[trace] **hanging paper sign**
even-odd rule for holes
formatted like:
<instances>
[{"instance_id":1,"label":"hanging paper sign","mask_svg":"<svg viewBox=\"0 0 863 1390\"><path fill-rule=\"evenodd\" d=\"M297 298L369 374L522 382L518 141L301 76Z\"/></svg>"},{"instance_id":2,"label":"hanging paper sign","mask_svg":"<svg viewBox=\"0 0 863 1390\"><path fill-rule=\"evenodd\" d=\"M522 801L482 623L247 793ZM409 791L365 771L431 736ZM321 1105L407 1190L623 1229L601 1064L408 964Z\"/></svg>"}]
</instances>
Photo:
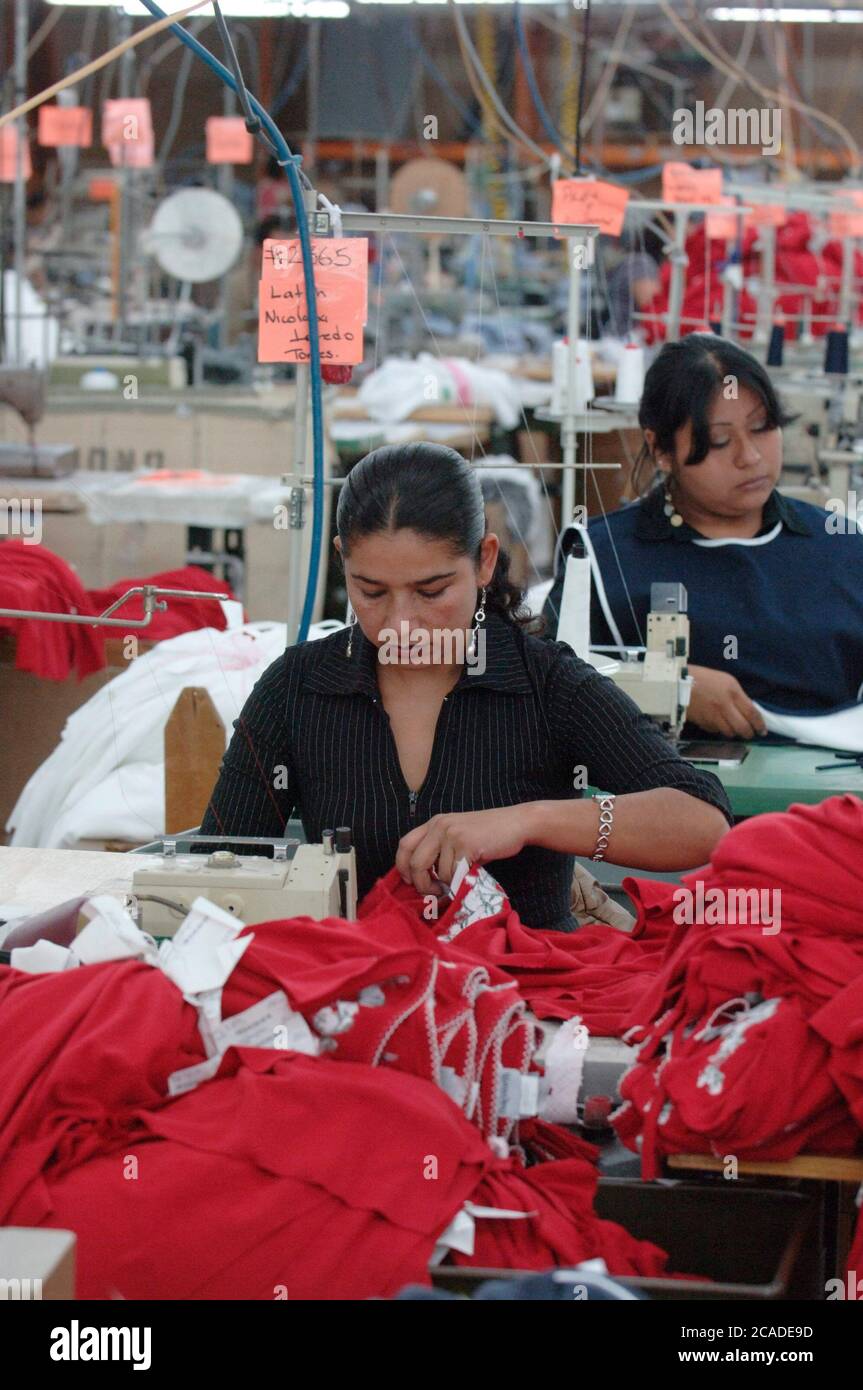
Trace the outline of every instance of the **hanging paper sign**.
<instances>
[{"instance_id":1,"label":"hanging paper sign","mask_svg":"<svg viewBox=\"0 0 863 1390\"><path fill-rule=\"evenodd\" d=\"M103 145L110 150L111 146L122 144L152 143L153 135L151 104L148 98L119 98L104 101L102 107L101 141Z\"/></svg>"},{"instance_id":2,"label":"hanging paper sign","mask_svg":"<svg viewBox=\"0 0 863 1390\"><path fill-rule=\"evenodd\" d=\"M753 205L749 209L744 220L747 228L753 226L760 228L767 227L779 228L785 225L788 219L787 209L777 204L768 204L766 205Z\"/></svg>"},{"instance_id":3,"label":"hanging paper sign","mask_svg":"<svg viewBox=\"0 0 863 1390\"><path fill-rule=\"evenodd\" d=\"M829 226L831 235L842 238L863 236L863 214L858 214L846 211L838 211L829 213ZM863 191L855 190L845 190L837 194L844 202L863 208Z\"/></svg>"},{"instance_id":4,"label":"hanging paper sign","mask_svg":"<svg viewBox=\"0 0 863 1390\"><path fill-rule=\"evenodd\" d=\"M147 168L152 166L154 162L154 139L151 131L149 135L138 141L124 141L109 144L107 148L111 164L115 167L126 168Z\"/></svg>"},{"instance_id":5,"label":"hanging paper sign","mask_svg":"<svg viewBox=\"0 0 863 1390\"><path fill-rule=\"evenodd\" d=\"M706 235L709 239L735 239L741 222L739 217L728 213L718 212L708 212L705 217ZM722 197L720 205L724 207L736 207L736 199L729 197Z\"/></svg>"},{"instance_id":6,"label":"hanging paper sign","mask_svg":"<svg viewBox=\"0 0 863 1390\"><path fill-rule=\"evenodd\" d=\"M212 116L206 120L206 157L208 162L214 164L247 164L252 162L253 154L253 137L247 129L243 117L226 117Z\"/></svg>"},{"instance_id":7,"label":"hanging paper sign","mask_svg":"<svg viewBox=\"0 0 863 1390\"><path fill-rule=\"evenodd\" d=\"M566 179L553 182L551 221L556 225L565 224L598 225L602 233L617 237L621 234L630 192L610 183L598 180Z\"/></svg>"},{"instance_id":8,"label":"hanging paper sign","mask_svg":"<svg viewBox=\"0 0 863 1390\"><path fill-rule=\"evenodd\" d=\"M17 176L18 130L16 126L8 126L0 128L0 183L14 183ZM23 176L26 181L32 174L32 165L29 144L25 139L22 154Z\"/></svg>"},{"instance_id":9,"label":"hanging paper sign","mask_svg":"<svg viewBox=\"0 0 863 1390\"><path fill-rule=\"evenodd\" d=\"M722 171L718 169L699 170L681 162L670 162L663 165L662 178L662 194L664 202L720 204L722 197Z\"/></svg>"},{"instance_id":10,"label":"hanging paper sign","mask_svg":"<svg viewBox=\"0 0 863 1390\"><path fill-rule=\"evenodd\" d=\"M367 318L368 292L368 238L320 238L311 241L316 291L321 363L355 365L363 360L363 326ZM267 239L263 243L262 276L259 288L259 329L258 360L262 362L308 362L310 358L307 305L303 275L301 246L298 240L278 241Z\"/></svg>"},{"instance_id":11,"label":"hanging paper sign","mask_svg":"<svg viewBox=\"0 0 863 1390\"><path fill-rule=\"evenodd\" d=\"M49 105L41 105L38 112L38 141L43 147L89 147L92 143L92 112L88 107Z\"/></svg>"}]
</instances>

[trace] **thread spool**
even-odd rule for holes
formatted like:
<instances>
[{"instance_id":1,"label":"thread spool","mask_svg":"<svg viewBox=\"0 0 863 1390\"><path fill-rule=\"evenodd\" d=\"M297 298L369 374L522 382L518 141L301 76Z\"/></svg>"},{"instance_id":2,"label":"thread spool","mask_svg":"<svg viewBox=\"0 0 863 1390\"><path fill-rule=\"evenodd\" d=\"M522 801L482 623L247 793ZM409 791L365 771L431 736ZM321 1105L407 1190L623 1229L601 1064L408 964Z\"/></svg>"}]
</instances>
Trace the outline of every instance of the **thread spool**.
<instances>
[{"instance_id":1,"label":"thread spool","mask_svg":"<svg viewBox=\"0 0 863 1390\"><path fill-rule=\"evenodd\" d=\"M568 395L569 351L568 339L564 339L560 342L554 342L552 350L552 395L550 409L552 415L561 415L566 414ZM575 399L573 410L577 412L583 411L595 395L591 361L590 343L585 339L579 339L576 347L575 364Z\"/></svg>"},{"instance_id":2,"label":"thread spool","mask_svg":"<svg viewBox=\"0 0 863 1390\"><path fill-rule=\"evenodd\" d=\"M778 367L783 365L785 329L784 320L776 319L772 326L768 349L766 365Z\"/></svg>"},{"instance_id":3,"label":"thread spool","mask_svg":"<svg viewBox=\"0 0 863 1390\"><path fill-rule=\"evenodd\" d=\"M626 344L618 362L615 392L615 400L623 404L635 404L639 402L643 393L645 369L644 360L644 348L637 344Z\"/></svg>"},{"instance_id":4,"label":"thread spool","mask_svg":"<svg viewBox=\"0 0 863 1390\"><path fill-rule=\"evenodd\" d=\"M824 372L832 374L848 374L848 333L844 324L835 324L833 328L828 331L824 364Z\"/></svg>"}]
</instances>

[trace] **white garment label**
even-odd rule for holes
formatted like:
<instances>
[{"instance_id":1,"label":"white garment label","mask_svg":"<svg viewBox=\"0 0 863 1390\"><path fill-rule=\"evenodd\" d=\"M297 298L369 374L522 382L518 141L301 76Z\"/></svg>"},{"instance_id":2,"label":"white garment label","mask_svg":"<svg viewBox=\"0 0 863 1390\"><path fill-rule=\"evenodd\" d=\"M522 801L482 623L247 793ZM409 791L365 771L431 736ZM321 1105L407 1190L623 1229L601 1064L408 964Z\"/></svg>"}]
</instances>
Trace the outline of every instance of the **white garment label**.
<instances>
[{"instance_id":1,"label":"white garment label","mask_svg":"<svg viewBox=\"0 0 863 1390\"><path fill-rule=\"evenodd\" d=\"M48 940L40 940L32 946L15 948L11 952L11 964L13 968L28 973L53 973L78 966L78 961L68 949Z\"/></svg>"},{"instance_id":2,"label":"white garment label","mask_svg":"<svg viewBox=\"0 0 863 1390\"><path fill-rule=\"evenodd\" d=\"M90 920L73 941L70 948L81 964L92 964L115 960L141 958L155 965L158 960L157 948L152 938L139 930L126 910L114 899L106 895L97 895L82 904L81 913Z\"/></svg>"},{"instance_id":3,"label":"white garment label","mask_svg":"<svg viewBox=\"0 0 863 1390\"><path fill-rule=\"evenodd\" d=\"M500 1075L499 1100L499 1114L504 1117L516 1119L537 1113L539 1082L539 1076L526 1076L514 1069L502 1067Z\"/></svg>"},{"instance_id":4,"label":"white garment label","mask_svg":"<svg viewBox=\"0 0 863 1390\"><path fill-rule=\"evenodd\" d=\"M168 1076L168 1092L170 1096L178 1096L186 1093L196 1088L200 1083L213 1077L218 1070L223 1054L218 1054L199 1064L176 1071Z\"/></svg>"},{"instance_id":5,"label":"white garment label","mask_svg":"<svg viewBox=\"0 0 863 1390\"><path fill-rule=\"evenodd\" d=\"M253 939L253 934L238 938L245 924L201 896L194 900L190 912L174 937L161 943L159 950L159 962L165 974L174 981L183 994L196 994L222 987Z\"/></svg>"},{"instance_id":6,"label":"white garment label","mask_svg":"<svg viewBox=\"0 0 863 1390\"><path fill-rule=\"evenodd\" d=\"M458 1074L454 1068L443 1066L441 1070L441 1087L459 1107L463 1108L468 1090L467 1080Z\"/></svg>"},{"instance_id":7,"label":"white garment label","mask_svg":"<svg viewBox=\"0 0 863 1390\"><path fill-rule=\"evenodd\" d=\"M304 1018L292 1010L284 993L277 991L240 1013L222 1022L213 1029L216 1043L223 1052L230 1046L264 1048L297 1051L314 1057L319 1054L320 1042L312 1033Z\"/></svg>"}]
</instances>

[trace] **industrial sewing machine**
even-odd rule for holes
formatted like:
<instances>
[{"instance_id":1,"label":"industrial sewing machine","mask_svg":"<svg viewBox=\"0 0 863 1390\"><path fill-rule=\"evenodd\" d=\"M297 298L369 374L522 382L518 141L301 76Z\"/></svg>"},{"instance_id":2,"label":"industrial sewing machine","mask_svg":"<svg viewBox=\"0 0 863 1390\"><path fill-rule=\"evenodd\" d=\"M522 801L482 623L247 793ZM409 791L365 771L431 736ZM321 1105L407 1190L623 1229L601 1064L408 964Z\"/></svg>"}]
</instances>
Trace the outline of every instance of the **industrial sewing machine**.
<instances>
[{"instance_id":1,"label":"industrial sewing machine","mask_svg":"<svg viewBox=\"0 0 863 1390\"><path fill-rule=\"evenodd\" d=\"M678 737L685 721L693 683L687 672L689 645L689 626L686 591L683 585L672 583L653 583L651 587L651 608L647 618L646 649L633 660L620 660L610 678L631 697L642 711L654 719L674 738Z\"/></svg>"},{"instance_id":2,"label":"industrial sewing machine","mask_svg":"<svg viewBox=\"0 0 863 1390\"><path fill-rule=\"evenodd\" d=\"M78 450L71 446L60 444L36 444L35 439L35 427L43 418L45 411L45 378L43 373L35 369L13 369L0 367L0 403L11 405L21 417L28 429L27 443L0 442L0 476L28 478L55 478L66 477L78 467Z\"/></svg>"},{"instance_id":3,"label":"industrial sewing machine","mask_svg":"<svg viewBox=\"0 0 863 1390\"><path fill-rule=\"evenodd\" d=\"M356 861L349 827L341 827L323 832L323 844L302 844L298 840L188 834L161 838L162 853L152 855L153 864L134 872L132 884L132 911L137 914L139 928L156 937L174 936L196 897L203 896L247 924L305 915L318 921L327 917L355 918L357 896ZM236 854L232 849L216 849L206 854L179 851L181 846L226 845L273 846L273 858L255 852Z\"/></svg>"},{"instance_id":4,"label":"industrial sewing machine","mask_svg":"<svg viewBox=\"0 0 863 1390\"><path fill-rule=\"evenodd\" d=\"M591 583L601 584L601 575L592 573L596 562L591 549L589 558L584 540L576 538L567 557L557 636L558 640L567 642L577 654L608 676L631 697L642 711L655 720L674 739L678 738L684 724L693 684L687 673L689 645L689 626L686 589L680 583L655 583L651 585L651 605L647 620L646 646L643 650L611 648L600 651L590 645L590 619Z\"/></svg>"}]
</instances>

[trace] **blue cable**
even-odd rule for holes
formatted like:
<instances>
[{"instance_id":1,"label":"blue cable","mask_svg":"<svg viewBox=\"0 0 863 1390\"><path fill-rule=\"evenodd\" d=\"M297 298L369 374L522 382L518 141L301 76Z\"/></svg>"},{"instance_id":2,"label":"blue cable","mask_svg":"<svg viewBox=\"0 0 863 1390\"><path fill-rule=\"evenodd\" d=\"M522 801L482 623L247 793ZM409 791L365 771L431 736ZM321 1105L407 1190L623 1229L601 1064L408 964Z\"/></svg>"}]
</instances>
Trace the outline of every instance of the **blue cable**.
<instances>
[{"instance_id":1,"label":"blue cable","mask_svg":"<svg viewBox=\"0 0 863 1390\"><path fill-rule=\"evenodd\" d=\"M252 94L248 93L249 104L275 147L278 160L286 172L294 205L301 251L309 330L313 452L313 517L307 586L297 639L298 643L307 639L313 615L322 545L324 497L322 381L320 367L320 341L310 235L298 171L302 158L293 154L272 118ZM194 37L177 24L170 24L169 28L181 42L194 51L218 77L239 95L238 85L230 71ZM139 1L156 18L168 17L154 0Z\"/></svg>"}]
</instances>

